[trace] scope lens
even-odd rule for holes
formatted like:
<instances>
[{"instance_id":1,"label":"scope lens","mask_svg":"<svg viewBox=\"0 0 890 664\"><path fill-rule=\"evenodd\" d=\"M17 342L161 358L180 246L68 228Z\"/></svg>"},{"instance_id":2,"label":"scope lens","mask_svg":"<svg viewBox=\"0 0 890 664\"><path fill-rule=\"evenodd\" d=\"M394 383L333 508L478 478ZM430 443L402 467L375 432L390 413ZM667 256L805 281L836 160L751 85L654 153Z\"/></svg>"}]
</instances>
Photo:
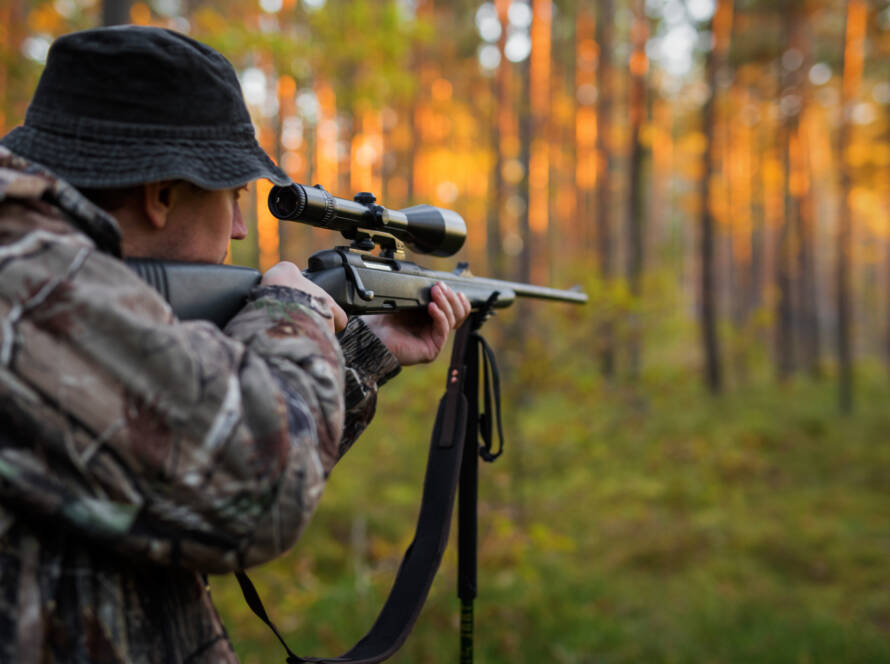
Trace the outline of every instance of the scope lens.
<instances>
[{"instance_id":1,"label":"scope lens","mask_svg":"<svg viewBox=\"0 0 890 664\"><path fill-rule=\"evenodd\" d=\"M302 197L299 195L301 191L296 188L300 185L293 185L289 186L275 186L270 193L268 204L271 212L276 218L283 219L294 219L298 217L306 203L301 204L301 199L305 199L305 193Z\"/></svg>"}]
</instances>

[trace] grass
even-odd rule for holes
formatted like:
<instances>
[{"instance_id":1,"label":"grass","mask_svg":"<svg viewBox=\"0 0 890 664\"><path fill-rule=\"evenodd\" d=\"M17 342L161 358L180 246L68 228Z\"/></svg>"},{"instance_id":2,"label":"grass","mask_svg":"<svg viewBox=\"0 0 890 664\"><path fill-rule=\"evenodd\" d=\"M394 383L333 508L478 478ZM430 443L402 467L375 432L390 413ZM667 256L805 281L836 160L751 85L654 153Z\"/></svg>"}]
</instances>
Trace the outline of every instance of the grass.
<instances>
[{"instance_id":1,"label":"grass","mask_svg":"<svg viewBox=\"0 0 890 664\"><path fill-rule=\"evenodd\" d=\"M586 334L572 314L535 326L537 337L525 337L525 360L508 349L500 354L505 366L507 449L501 461L481 467L479 597L477 603L476 662L632 663L890 663L890 391L880 370L861 367L856 415L838 416L834 382L797 380L779 387L761 370L720 398L705 396L686 358L689 348L668 341L651 351L638 379L606 383L598 375ZM252 574L269 609L297 653L337 655L366 632L383 600L414 526L433 405L443 384L444 363L406 372L382 393L379 417L332 477L318 513L294 552ZM413 633L393 662L449 662L458 659L458 605L454 596L456 564L452 545ZM214 595L240 657L248 664L282 658L279 644L243 604L231 579L213 578ZM498 323L493 336L509 336L510 319Z\"/></svg>"}]
</instances>

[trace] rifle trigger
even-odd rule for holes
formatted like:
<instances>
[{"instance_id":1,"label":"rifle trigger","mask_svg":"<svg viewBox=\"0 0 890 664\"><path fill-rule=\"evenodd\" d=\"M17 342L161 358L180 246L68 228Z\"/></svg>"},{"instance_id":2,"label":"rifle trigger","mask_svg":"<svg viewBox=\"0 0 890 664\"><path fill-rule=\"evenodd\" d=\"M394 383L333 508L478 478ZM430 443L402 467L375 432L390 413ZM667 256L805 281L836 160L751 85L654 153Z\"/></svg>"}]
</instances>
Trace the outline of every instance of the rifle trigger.
<instances>
[{"instance_id":1,"label":"rifle trigger","mask_svg":"<svg viewBox=\"0 0 890 664\"><path fill-rule=\"evenodd\" d=\"M346 272L347 277L358 292L358 296L366 302L369 302L374 299L374 291L367 289L361 278L344 251L340 250L338 252L342 261L343 268Z\"/></svg>"},{"instance_id":2,"label":"rifle trigger","mask_svg":"<svg viewBox=\"0 0 890 664\"><path fill-rule=\"evenodd\" d=\"M372 301L375 294L373 290L366 289L358 273L355 269L353 265L344 260L344 266L358 293L360 298L365 301Z\"/></svg>"}]
</instances>

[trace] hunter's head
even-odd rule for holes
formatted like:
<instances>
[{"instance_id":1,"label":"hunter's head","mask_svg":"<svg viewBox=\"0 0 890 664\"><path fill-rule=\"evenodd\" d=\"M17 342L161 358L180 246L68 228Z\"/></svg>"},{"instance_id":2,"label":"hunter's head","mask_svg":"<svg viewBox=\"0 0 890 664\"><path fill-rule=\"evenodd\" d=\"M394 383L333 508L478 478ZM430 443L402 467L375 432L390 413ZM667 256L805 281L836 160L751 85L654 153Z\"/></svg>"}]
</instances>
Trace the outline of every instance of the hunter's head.
<instances>
[{"instance_id":1,"label":"hunter's head","mask_svg":"<svg viewBox=\"0 0 890 664\"><path fill-rule=\"evenodd\" d=\"M125 255L148 255L185 260L221 260L230 237L243 237L246 232L235 200L245 185L262 176L282 186L291 182L258 145L235 71L227 59L215 50L184 35L166 29L136 26L123 26L82 31L60 37L53 44L23 124L0 140L11 151L43 166L76 187L115 216L123 229Z\"/></svg>"}]
</instances>

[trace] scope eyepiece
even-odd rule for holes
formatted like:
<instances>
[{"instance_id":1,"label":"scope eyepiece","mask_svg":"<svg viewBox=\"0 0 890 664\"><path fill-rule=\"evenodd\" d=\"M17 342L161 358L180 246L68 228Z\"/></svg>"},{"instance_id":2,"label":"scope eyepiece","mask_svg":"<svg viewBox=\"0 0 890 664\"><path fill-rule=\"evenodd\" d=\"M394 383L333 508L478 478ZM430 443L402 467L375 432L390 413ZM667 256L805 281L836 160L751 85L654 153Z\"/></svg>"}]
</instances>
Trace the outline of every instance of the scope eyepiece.
<instances>
[{"instance_id":1,"label":"scope eyepiece","mask_svg":"<svg viewBox=\"0 0 890 664\"><path fill-rule=\"evenodd\" d=\"M454 211L427 205L418 205L400 210L391 210L376 204L372 195L364 192L353 200L336 198L319 186L309 187L295 183L288 186L273 186L268 199L269 210L276 218L310 224L317 227L340 231L346 238L354 238L357 231L364 230L370 233L386 233L399 239L416 252L440 256L450 256L460 250L466 238L466 224L462 217Z\"/></svg>"},{"instance_id":2,"label":"scope eyepiece","mask_svg":"<svg viewBox=\"0 0 890 664\"><path fill-rule=\"evenodd\" d=\"M268 205L271 213L278 219L293 220L298 220L305 209L306 205L306 195L304 189L300 184L295 186L275 186L269 196L268 201Z\"/></svg>"}]
</instances>

